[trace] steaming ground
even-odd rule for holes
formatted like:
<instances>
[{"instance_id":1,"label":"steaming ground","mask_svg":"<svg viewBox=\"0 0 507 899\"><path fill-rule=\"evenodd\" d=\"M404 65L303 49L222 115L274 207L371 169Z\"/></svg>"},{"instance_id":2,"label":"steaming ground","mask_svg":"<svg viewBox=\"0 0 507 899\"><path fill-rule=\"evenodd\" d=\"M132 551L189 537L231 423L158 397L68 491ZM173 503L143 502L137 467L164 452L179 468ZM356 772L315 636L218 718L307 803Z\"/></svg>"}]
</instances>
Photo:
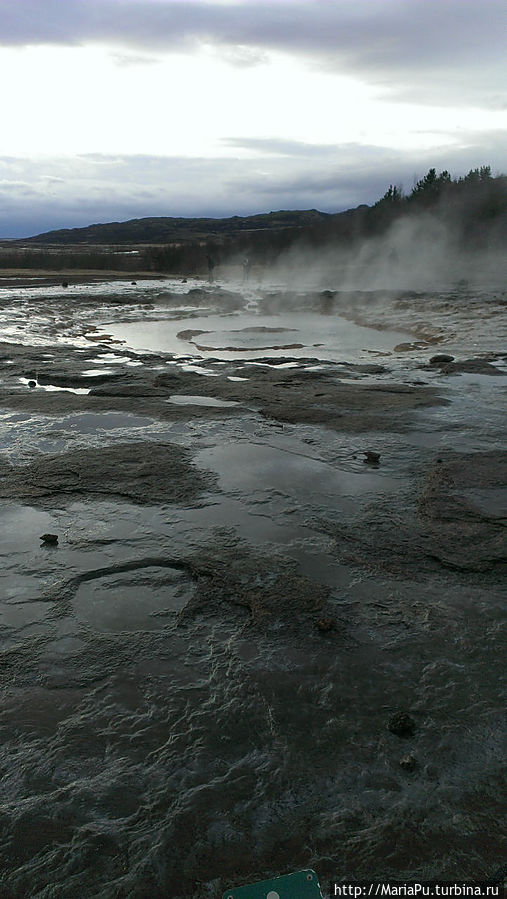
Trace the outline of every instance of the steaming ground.
<instances>
[{"instance_id":1,"label":"steaming ground","mask_svg":"<svg viewBox=\"0 0 507 899\"><path fill-rule=\"evenodd\" d=\"M325 892L331 878L485 880L505 861L503 782L505 612L501 590L505 566L506 457L503 448L507 358L500 328L505 291L462 284L437 290L334 290L333 283L297 290L279 283L208 285L171 280L0 288L0 410L1 650L1 886L5 897L158 897L210 899L230 886L309 866L316 868ZM403 735L387 726L400 711L412 719ZM58 534L58 546L40 543L44 533Z\"/></svg>"}]
</instances>

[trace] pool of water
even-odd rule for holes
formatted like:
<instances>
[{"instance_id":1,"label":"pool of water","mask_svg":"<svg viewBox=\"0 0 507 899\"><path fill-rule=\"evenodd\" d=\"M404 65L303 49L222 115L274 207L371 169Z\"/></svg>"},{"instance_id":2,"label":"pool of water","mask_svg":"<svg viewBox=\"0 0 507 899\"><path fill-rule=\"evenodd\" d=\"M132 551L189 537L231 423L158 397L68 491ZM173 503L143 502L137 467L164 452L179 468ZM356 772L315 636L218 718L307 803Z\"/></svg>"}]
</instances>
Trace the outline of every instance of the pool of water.
<instances>
[{"instance_id":1,"label":"pool of water","mask_svg":"<svg viewBox=\"0 0 507 899\"><path fill-rule=\"evenodd\" d=\"M468 452L497 448L505 444L505 407L507 396L507 375L487 375L464 373L453 376L446 376L439 373L428 377L428 383L441 389L448 403L444 406L431 407L418 411L415 416L415 421L423 425L421 430L417 427L409 433L408 440L416 446L439 447Z\"/></svg>"},{"instance_id":2,"label":"pool of water","mask_svg":"<svg viewBox=\"0 0 507 899\"><path fill-rule=\"evenodd\" d=\"M116 429L147 428L154 424L154 420L150 418L129 413L113 412L100 412L96 413L86 412L68 415L64 417L59 421L55 420L55 422L61 430L70 430L85 434L91 433L92 434L98 431L107 431Z\"/></svg>"},{"instance_id":3,"label":"pool of water","mask_svg":"<svg viewBox=\"0 0 507 899\"><path fill-rule=\"evenodd\" d=\"M87 625L98 631L113 632L159 630L164 627L167 617L174 617L174 613L184 607L191 598L194 588L186 575L174 569L151 566L137 570L107 575L82 583L72 604L78 621Z\"/></svg>"},{"instance_id":4,"label":"pool of water","mask_svg":"<svg viewBox=\"0 0 507 899\"><path fill-rule=\"evenodd\" d=\"M212 397L196 395L178 395L174 394L166 401L178 405L189 405L224 407L232 407L240 405L235 401L228 401L222 400Z\"/></svg>"},{"instance_id":5,"label":"pool of water","mask_svg":"<svg viewBox=\"0 0 507 899\"><path fill-rule=\"evenodd\" d=\"M408 339L406 333L391 331L381 331L360 326L337 316L326 316L308 313L288 313L281 315L264 315L251 313L200 316L187 319L132 322L116 322L107 325L107 333L136 351L161 352L196 355L226 359L291 356L333 360L361 356L371 350L392 351L396 345Z\"/></svg>"},{"instance_id":6,"label":"pool of water","mask_svg":"<svg viewBox=\"0 0 507 899\"><path fill-rule=\"evenodd\" d=\"M41 389L47 392L68 392L77 394L86 395L90 392L89 388L75 388L52 385L45 384L43 385L38 382L35 382L35 388L29 386L31 379L20 377L19 382L30 389Z\"/></svg>"},{"instance_id":7,"label":"pool of water","mask_svg":"<svg viewBox=\"0 0 507 899\"><path fill-rule=\"evenodd\" d=\"M354 504L358 495L370 496L375 493L390 492L399 489L402 480L393 477L379 469L374 471L364 464L359 471L341 470L323 461L305 454L303 449L262 444L244 440L240 440L201 450L195 457L196 464L216 472L219 476L221 488L225 491L240 492L250 497L261 491L270 490L292 497L300 502L309 502L317 508L325 508L331 505Z\"/></svg>"}]
</instances>

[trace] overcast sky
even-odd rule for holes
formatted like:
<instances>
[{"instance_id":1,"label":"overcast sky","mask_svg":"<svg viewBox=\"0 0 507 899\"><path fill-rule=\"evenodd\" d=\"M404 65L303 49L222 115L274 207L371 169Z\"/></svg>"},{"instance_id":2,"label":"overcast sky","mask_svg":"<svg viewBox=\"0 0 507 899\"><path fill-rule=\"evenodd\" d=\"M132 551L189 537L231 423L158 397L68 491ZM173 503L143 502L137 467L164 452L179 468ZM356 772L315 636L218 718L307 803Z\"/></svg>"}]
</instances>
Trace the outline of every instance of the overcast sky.
<instances>
[{"instance_id":1,"label":"overcast sky","mask_svg":"<svg viewBox=\"0 0 507 899\"><path fill-rule=\"evenodd\" d=\"M472 167L490 163L494 173L507 170L507 110L505 58L506 0L168 0L0 0L0 75L2 90L0 141L0 237L26 236L55 228L156 215L224 216L292 208L336 211L376 200L392 182L408 189L432 166L460 175Z\"/></svg>"}]
</instances>

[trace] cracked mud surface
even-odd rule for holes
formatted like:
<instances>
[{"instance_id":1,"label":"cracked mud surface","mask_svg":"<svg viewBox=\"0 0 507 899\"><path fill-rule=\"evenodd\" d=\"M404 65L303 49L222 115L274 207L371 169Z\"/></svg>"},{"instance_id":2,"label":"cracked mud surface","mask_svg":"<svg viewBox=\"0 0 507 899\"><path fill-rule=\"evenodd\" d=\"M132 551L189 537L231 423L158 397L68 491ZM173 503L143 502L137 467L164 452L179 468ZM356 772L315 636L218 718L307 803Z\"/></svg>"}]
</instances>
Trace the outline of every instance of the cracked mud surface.
<instances>
[{"instance_id":1,"label":"cracked mud surface","mask_svg":"<svg viewBox=\"0 0 507 899\"><path fill-rule=\"evenodd\" d=\"M318 350L299 356L240 353L234 358L137 350L107 338L123 321L174 320L174 331L196 333L185 304L225 317L223 328L239 331L241 292L172 285L158 282L133 289L97 285L65 299L54 287L5 299L0 317L6 323L0 351L0 531L2 555L0 745L1 799L0 885L5 897L156 897L212 899L227 887L306 867L315 867L325 893L330 878L485 880L505 858L502 729L503 696L506 455L503 449L505 362L496 313L503 298L440 296L417 297L307 295L305 302L271 290L256 297L262 315L298 306L352 317L370 327L404 329L408 347L323 359ZM410 713L415 732L399 737L386 726L395 713ZM25 315L28 302L33 315L21 341L7 329ZM436 344L453 362L430 363ZM58 546L41 545L42 533L58 534ZM260 324L257 338L278 337ZM369 465L367 453L380 453L379 463Z\"/></svg>"}]
</instances>

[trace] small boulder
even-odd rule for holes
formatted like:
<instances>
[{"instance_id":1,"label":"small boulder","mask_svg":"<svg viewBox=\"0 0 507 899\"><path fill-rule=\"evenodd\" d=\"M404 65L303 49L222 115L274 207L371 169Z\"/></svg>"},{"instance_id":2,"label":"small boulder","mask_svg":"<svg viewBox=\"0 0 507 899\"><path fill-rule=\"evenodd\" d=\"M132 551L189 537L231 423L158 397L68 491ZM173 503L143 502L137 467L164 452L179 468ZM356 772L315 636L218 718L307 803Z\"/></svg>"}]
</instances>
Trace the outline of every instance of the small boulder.
<instances>
[{"instance_id":1,"label":"small boulder","mask_svg":"<svg viewBox=\"0 0 507 899\"><path fill-rule=\"evenodd\" d=\"M390 719L387 725L388 730L394 734L401 737L405 737L413 735L416 727L415 722L407 712L396 712Z\"/></svg>"},{"instance_id":2,"label":"small boulder","mask_svg":"<svg viewBox=\"0 0 507 899\"><path fill-rule=\"evenodd\" d=\"M29 388L35 388L37 385L35 380L29 380L28 383Z\"/></svg>"},{"instance_id":3,"label":"small boulder","mask_svg":"<svg viewBox=\"0 0 507 899\"><path fill-rule=\"evenodd\" d=\"M53 546L58 544L58 535L49 533L44 533L46 534L41 535L40 539L42 540L43 544L49 545L53 545Z\"/></svg>"},{"instance_id":4,"label":"small boulder","mask_svg":"<svg viewBox=\"0 0 507 899\"><path fill-rule=\"evenodd\" d=\"M414 755L410 754L401 758L399 763L401 768L406 771L411 772L415 770L417 766L417 760Z\"/></svg>"},{"instance_id":5,"label":"small boulder","mask_svg":"<svg viewBox=\"0 0 507 899\"><path fill-rule=\"evenodd\" d=\"M62 287L63 288L67 288L69 286L67 281L63 281L61 285Z\"/></svg>"},{"instance_id":6,"label":"small boulder","mask_svg":"<svg viewBox=\"0 0 507 899\"><path fill-rule=\"evenodd\" d=\"M503 375L503 371L492 364L485 359L477 358L454 362L449 362L442 366L441 370L443 374L457 374L461 373L478 374L483 374L496 376Z\"/></svg>"},{"instance_id":7,"label":"small boulder","mask_svg":"<svg viewBox=\"0 0 507 899\"><path fill-rule=\"evenodd\" d=\"M445 354L436 354L429 359L429 364L434 365L438 365L453 362L455 357L451 355Z\"/></svg>"},{"instance_id":8,"label":"small boulder","mask_svg":"<svg viewBox=\"0 0 507 899\"><path fill-rule=\"evenodd\" d=\"M365 457L363 461L366 464L375 465L379 465L380 459L380 454L376 452L370 451L364 451L363 453Z\"/></svg>"},{"instance_id":9,"label":"small boulder","mask_svg":"<svg viewBox=\"0 0 507 899\"><path fill-rule=\"evenodd\" d=\"M324 618L319 618L316 623L317 627L322 633L326 633L331 631L335 629L336 625L335 621L332 618L326 617Z\"/></svg>"}]
</instances>

